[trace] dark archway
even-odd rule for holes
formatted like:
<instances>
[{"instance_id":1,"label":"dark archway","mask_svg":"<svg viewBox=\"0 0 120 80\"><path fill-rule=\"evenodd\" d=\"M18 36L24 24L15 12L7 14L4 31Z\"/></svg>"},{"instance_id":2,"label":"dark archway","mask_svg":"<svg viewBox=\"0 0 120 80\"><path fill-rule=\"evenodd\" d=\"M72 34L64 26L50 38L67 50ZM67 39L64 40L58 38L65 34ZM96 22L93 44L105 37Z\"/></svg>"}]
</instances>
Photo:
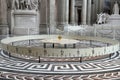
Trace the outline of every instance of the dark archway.
<instances>
[{"instance_id":1,"label":"dark archway","mask_svg":"<svg viewBox=\"0 0 120 80\"><path fill-rule=\"evenodd\" d=\"M82 24L81 23L81 12L82 10L81 9L77 9L78 17L78 25Z\"/></svg>"}]
</instances>

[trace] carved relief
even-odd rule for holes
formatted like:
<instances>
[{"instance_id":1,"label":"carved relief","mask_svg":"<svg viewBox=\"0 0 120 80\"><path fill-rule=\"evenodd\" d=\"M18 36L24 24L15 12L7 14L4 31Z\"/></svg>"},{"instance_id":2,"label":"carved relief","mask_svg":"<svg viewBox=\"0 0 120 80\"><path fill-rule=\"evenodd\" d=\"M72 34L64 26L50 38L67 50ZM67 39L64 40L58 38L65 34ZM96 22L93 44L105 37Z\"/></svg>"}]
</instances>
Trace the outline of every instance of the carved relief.
<instances>
[{"instance_id":1,"label":"carved relief","mask_svg":"<svg viewBox=\"0 0 120 80\"><path fill-rule=\"evenodd\" d=\"M12 3L12 9L17 10L38 10L38 5L40 4L40 0L13 0Z\"/></svg>"}]
</instances>

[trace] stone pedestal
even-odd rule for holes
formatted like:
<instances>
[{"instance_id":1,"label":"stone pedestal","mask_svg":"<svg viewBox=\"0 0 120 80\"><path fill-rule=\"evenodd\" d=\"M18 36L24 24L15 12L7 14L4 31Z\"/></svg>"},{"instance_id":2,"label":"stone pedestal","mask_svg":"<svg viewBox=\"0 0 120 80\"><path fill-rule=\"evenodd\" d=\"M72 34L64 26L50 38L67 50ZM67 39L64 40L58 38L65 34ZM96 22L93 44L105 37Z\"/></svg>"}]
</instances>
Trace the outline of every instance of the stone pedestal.
<instances>
[{"instance_id":1,"label":"stone pedestal","mask_svg":"<svg viewBox=\"0 0 120 80\"><path fill-rule=\"evenodd\" d=\"M38 11L32 10L12 10L11 13L11 33L14 35L28 35L35 34L39 34L39 15Z\"/></svg>"},{"instance_id":2,"label":"stone pedestal","mask_svg":"<svg viewBox=\"0 0 120 80\"><path fill-rule=\"evenodd\" d=\"M118 14L113 14L111 15L110 15L107 21L107 24L110 24L116 26L120 26L120 15Z\"/></svg>"}]
</instances>

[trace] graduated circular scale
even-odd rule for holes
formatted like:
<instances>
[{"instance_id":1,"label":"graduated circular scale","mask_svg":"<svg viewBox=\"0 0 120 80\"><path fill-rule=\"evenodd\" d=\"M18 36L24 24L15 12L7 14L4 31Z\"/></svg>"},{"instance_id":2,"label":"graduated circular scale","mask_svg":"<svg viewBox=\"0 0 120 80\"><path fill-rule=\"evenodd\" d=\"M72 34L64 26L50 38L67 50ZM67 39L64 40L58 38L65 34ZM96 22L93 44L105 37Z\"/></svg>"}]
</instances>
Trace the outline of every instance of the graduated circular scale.
<instances>
[{"instance_id":1,"label":"graduated circular scale","mask_svg":"<svg viewBox=\"0 0 120 80\"><path fill-rule=\"evenodd\" d=\"M60 39L60 40L55 38L53 39L45 39L41 40L41 42L46 43L61 44L75 44L79 42L79 40L69 39Z\"/></svg>"},{"instance_id":2,"label":"graduated circular scale","mask_svg":"<svg viewBox=\"0 0 120 80\"><path fill-rule=\"evenodd\" d=\"M1 41L3 50L4 50L10 53L10 55L18 57L20 57L24 58L37 60L40 59L44 61L78 61L82 58L83 59L88 58L90 57L96 59L96 58L100 58L107 57L105 56L115 52L119 50L119 43L118 41L105 38L97 37L78 36L68 36L60 35L62 36L56 35L30 35L32 36L27 36L11 37L4 39ZM62 38L59 38L60 37Z\"/></svg>"}]
</instances>

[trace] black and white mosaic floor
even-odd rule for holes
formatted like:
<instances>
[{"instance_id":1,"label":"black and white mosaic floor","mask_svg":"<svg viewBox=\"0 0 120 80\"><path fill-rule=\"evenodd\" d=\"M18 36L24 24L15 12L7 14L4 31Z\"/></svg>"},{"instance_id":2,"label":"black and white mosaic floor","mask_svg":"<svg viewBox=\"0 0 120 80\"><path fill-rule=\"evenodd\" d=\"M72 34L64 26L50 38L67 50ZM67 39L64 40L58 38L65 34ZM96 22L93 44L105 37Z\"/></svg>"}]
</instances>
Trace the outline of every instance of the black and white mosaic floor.
<instances>
[{"instance_id":1,"label":"black and white mosaic floor","mask_svg":"<svg viewBox=\"0 0 120 80\"><path fill-rule=\"evenodd\" d=\"M104 80L105 78L110 80L111 79L118 79L120 76L120 71L119 73L120 67L120 51L117 52L112 55L110 59L110 57L98 60L90 61L85 61L81 63L79 62L42 62L40 63L27 61L21 60L13 57L9 57L9 56L3 53L5 52L1 50L0 55L0 64L1 78L5 78L19 80L83 80L81 79L86 80ZM95 78L97 79L94 79Z\"/></svg>"}]
</instances>

